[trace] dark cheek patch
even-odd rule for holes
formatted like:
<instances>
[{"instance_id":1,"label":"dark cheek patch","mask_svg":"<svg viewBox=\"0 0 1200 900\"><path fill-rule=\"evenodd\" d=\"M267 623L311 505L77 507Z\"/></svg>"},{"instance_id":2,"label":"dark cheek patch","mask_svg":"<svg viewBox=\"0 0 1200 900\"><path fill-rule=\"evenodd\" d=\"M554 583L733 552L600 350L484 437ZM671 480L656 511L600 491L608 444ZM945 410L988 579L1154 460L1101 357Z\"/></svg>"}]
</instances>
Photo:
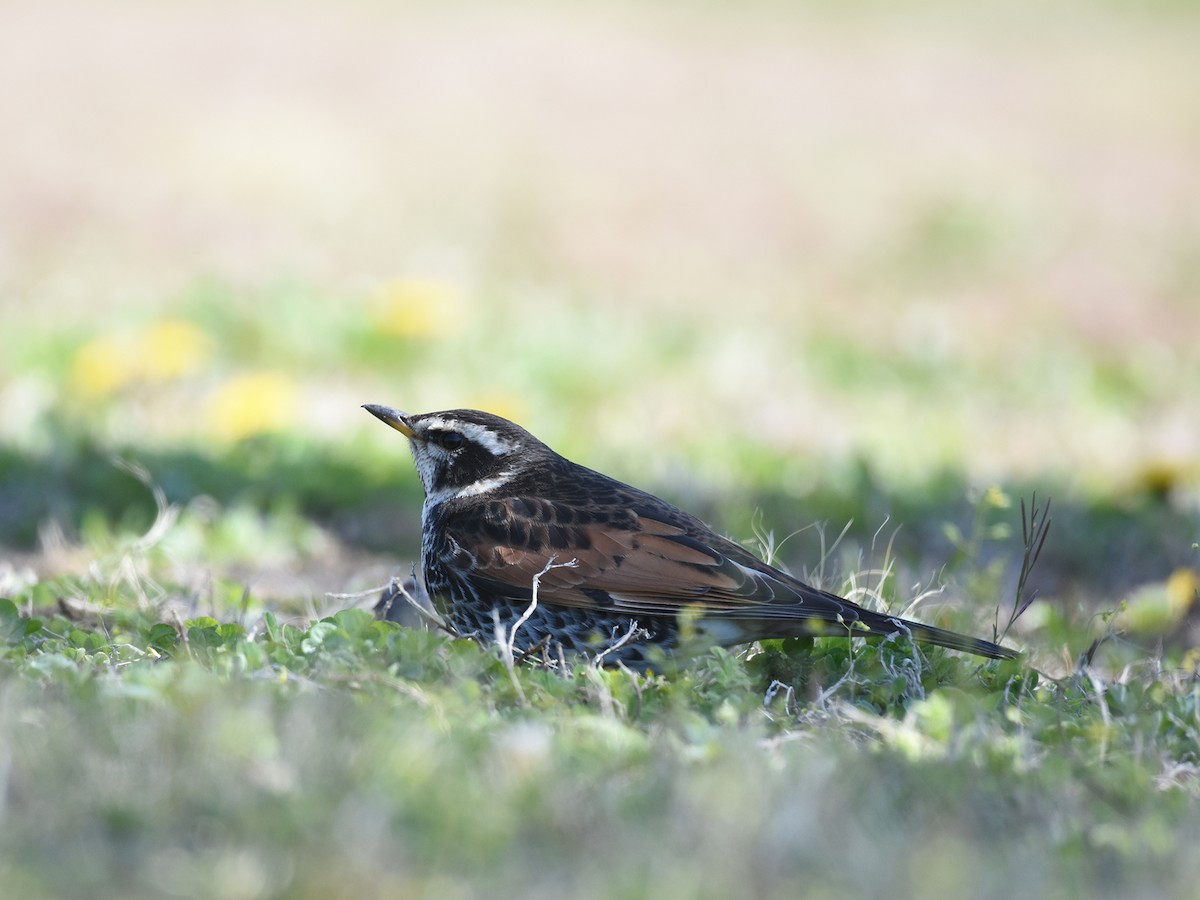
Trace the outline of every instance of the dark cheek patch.
<instances>
[{"instance_id":1,"label":"dark cheek patch","mask_svg":"<svg viewBox=\"0 0 1200 900\"><path fill-rule=\"evenodd\" d=\"M449 457L444 463L443 478L448 486L461 489L468 487L489 476L489 468L495 469L495 458L480 448L469 445L460 452Z\"/></svg>"}]
</instances>

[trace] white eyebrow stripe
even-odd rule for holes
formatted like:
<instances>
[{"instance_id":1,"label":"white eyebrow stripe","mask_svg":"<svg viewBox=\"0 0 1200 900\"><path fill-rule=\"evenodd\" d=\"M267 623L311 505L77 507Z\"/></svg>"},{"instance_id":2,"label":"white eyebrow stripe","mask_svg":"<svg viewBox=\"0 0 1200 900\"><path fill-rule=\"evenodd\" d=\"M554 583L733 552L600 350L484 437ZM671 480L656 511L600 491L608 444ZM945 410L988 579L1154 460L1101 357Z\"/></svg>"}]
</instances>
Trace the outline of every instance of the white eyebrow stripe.
<instances>
[{"instance_id":1,"label":"white eyebrow stripe","mask_svg":"<svg viewBox=\"0 0 1200 900\"><path fill-rule=\"evenodd\" d=\"M502 438L494 430L476 423L437 416L423 420L424 429L432 431L458 431L471 441L485 448L494 456L499 457L519 448L519 443L515 444Z\"/></svg>"}]
</instances>

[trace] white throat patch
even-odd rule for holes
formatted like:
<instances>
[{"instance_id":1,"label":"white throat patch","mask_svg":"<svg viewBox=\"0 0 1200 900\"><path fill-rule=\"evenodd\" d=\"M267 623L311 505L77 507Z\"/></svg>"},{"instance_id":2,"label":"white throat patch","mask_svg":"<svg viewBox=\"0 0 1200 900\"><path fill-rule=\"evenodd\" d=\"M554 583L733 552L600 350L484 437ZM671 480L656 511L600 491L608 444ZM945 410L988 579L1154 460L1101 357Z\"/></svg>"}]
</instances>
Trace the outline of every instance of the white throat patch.
<instances>
[{"instance_id":1,"label":"white throat patch","mask_svg":"<svg viewBox=\"0 0 1200 900\"><path fill-rule=\"evenodd\" d=\"M453 487L427 492L423 507L426 512L450 500L474 496L488 492L505 484L512 480L514 473L510 471L506 471L492 477L481 480L460 488Z\"/></svg>"}]
</instances>

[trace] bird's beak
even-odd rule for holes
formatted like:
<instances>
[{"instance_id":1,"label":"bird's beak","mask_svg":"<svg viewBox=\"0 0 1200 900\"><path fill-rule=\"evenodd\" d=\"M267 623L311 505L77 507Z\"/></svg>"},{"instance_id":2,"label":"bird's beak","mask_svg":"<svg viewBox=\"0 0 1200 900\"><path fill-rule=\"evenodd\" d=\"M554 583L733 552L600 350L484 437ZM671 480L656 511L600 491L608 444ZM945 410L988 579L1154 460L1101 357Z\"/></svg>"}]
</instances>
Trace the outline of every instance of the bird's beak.
<instances>
[{"instance_id":1,"label":"bird's beak","mask_svg":"<svg viewBox=\"0 0 1200 900\"><path fill-rule=\"evenodd\" d=\"M391 427L410 439L415 438L415 431L408 425L408 414L386 406L373 404L364 404L363 408Z\"/></svg>"}]
</instances>

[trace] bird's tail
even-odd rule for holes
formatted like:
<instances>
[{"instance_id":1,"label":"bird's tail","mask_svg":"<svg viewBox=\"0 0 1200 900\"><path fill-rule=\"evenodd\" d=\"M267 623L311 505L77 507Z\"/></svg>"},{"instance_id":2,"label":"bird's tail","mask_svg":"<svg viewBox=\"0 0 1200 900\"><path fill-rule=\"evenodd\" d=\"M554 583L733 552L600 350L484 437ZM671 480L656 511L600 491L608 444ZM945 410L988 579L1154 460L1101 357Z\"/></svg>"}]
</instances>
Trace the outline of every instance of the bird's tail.
<instances>
[{"instance_id":1,"label":"bird's tail","mask_svg":"<svg viewBox=\"0 0 1200 900\"><path fill-rule=\"evenodd\" d=\"M869 610L860 607L855 610L859 617L855 625L863 631L855 631L856 636L871 637L883 637L891 635L904 635L917 642L932 644L993 659L1003 659L1016 658L1019 654L1015 651L992 642L956 632Z\"/></svg>"},{"instance_id":2,"label":"bird's tail","mask_svg":"<svg viewBox=\"0 0 1200 900\"><path fill-rule=\"evenodd\" d=\"M933 644L993 659L1006 659L1015 658L1019 655L1016 651L992 642L943 629L901 619L883 617L894 626L890 632L908 634L915 641Z\"/></svg>"},{"instance_id":3,"label":"bird's tail","mask_svg":"<svg viewBox=\"0 0 1200 900\"><path fill-rule=\"evenodd\" d=\"M712 626L723 620L725 627L716 638L731 643L768 637L777 638L837 635L878 639L894 635L904 635L917 642L932 644L993 659L1010 659L1019 655L1016 651L992 642L948 630L869 610L833 594L799 583L791 586L795 594L786 597L786 602L761 605L706 617L706 623Z\"/></svg>"},{"instance_id":4,"label":"bird's tail","mask_svg":"<svg viewBox=\"0 0 1200 900\"><path fill-rule=\"evenodd\" d=\"M767 570L756 577L755 593L771 596L771 602L742 605L730 604L717 610L710 604L701 615L704 629L715 642L728 645L756 639L828 636L859 637L879 639L902 634L917 641L993 659L1017 658L1017 652L992 642L868 609L835 594L811 586L776 571Z\"/></svg>"},{"instance_id":5,"label":"bird's tail","mask_svg":"<svg viewBox=\"0 0 1200 900\"><path fill-rule=\"evenodd\" d=\"M906 636L916 642L938 645L950 649L994 659L1016 658L1019 654L1013 650L995 643L944 629L861 609L839 616L778 616L770 607L742 612L735 616L709 614L700 621L704 631L716 642L729 645L757 639L832 636L880 639L896 635Z\"/></svg>"}]
</instances>

